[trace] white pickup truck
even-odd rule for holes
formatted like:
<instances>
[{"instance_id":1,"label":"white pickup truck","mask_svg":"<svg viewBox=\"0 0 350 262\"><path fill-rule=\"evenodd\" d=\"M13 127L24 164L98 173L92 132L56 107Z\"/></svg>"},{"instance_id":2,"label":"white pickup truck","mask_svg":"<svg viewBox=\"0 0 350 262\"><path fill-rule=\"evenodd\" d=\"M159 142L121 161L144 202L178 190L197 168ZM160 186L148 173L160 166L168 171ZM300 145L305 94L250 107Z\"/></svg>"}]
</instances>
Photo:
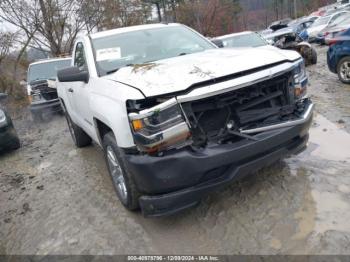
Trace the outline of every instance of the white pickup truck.
<instances>
[{"instance_id":1,"label":"white pickup truck","mask_svg":"<svg viewBox=\"0 0 350 262\"><path fill-rule=\"evenodd\" d=\"M171 214L197 204L203 196L281 158L301 151L306 147L313 111L313 104L306 95L307 79L303 60L295 51L284 51L270 46L258 48L220 49L192 29L180 24L155 24L116 29L88 35L77 39L73 52L71 67L58 71L58 95L66 114L68 126L76 146L83 147L94 141L103 148L108 168L119 199L126 208L133 210L140 208L145 216L158 216Z\"/></svg>"}]
</instances>

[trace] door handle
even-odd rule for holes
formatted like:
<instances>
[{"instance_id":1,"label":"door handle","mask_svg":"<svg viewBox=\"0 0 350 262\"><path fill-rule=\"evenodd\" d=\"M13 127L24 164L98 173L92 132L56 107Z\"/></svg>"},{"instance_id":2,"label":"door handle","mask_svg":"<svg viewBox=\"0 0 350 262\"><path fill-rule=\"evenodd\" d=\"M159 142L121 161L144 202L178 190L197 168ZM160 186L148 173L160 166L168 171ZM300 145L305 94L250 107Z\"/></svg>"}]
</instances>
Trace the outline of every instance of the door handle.
<instances>
[{"instance_id":1,"label":"door handle","mask_svg":"<svg viewBox=\"0 0 350 262\"><path fill-rule=\"evenodd\" d=\"M69 92L73 93L75 91L71 88L69 88L68 91Z\"/></svg>"}]
</instances>

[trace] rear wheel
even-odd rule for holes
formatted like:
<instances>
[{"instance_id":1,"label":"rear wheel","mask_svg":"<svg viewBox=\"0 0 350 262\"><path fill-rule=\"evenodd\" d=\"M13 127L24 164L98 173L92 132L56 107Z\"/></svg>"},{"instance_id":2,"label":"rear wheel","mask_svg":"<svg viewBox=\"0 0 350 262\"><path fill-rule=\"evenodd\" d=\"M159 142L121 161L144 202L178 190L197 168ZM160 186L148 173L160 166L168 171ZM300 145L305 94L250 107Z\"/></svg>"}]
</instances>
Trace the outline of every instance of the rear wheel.
<instances>
[{"instance_id":1,"label":"rear wheel","mask_svg":"<svg viewBox=\"0 0 350 262\"><path fill-rule=\"evenodd\" d=\"M346 84L350 84L350 56L346 57L345 57L340 60L337 66L338 78L339 76L340 81Z\"/></svg>"},{"instance_id":2,"label":"rear wheel","mask_svg":"<svg viewBox=\"0 0 350 262\"><path fill-rule=\"evenodd\" d=\"M132 210L136 210L139 208L139 204L138 200L140 195L133 181L131 173L126 166L123 161L123 154L119 148L117 144L114 136L112 131L104 136L103 143L104 153L109 172L112 179L113 184L118 197L121 202L127 209Z\"/></svg>"},{"instance_id":3,"label":"rear wheel","mask_svg":"<svg viewBox=\"0 0 350 262\"><path fill-rule=\"evenodd\" d=\"M76 146L80 148L88 145L91 144L92 140L91 139L85 132L85 131L75 124L71 119L67 111L65 114L67 122L72 139Z\"/></svg>"}]
</instances>

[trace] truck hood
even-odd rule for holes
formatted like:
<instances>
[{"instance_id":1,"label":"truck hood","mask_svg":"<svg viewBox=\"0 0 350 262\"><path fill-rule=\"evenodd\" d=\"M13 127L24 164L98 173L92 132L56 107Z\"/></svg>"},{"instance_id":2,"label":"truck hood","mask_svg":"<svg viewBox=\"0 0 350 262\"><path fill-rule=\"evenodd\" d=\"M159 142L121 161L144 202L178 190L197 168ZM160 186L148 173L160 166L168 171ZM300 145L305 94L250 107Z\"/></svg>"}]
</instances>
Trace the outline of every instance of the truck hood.
<instances>
[{"instance_id":1,"label":"truck hood","mask_svg":"<svg viewBox=\"0 0 350 262\"><path fill-rule=\"evenodd\" d=\"M284 61L294 61L300 57L297 52L281 50L274 47L267 46L263 48L229 49L213 49L198 53L186 55L145 64L125 67L112 74L105 76L105 78L115 81L137 88L147 97L182 91L197 83L216 78L225 76L260 67Z\"/></svg>"}]
</instances>

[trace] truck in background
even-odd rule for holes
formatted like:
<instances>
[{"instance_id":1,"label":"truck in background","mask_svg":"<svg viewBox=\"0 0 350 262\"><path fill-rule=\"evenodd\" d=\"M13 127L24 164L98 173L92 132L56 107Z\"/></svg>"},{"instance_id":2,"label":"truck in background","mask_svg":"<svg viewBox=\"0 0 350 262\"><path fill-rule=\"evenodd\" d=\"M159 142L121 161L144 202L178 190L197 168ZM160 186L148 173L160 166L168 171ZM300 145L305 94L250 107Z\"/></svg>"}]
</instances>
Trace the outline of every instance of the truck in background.
<instances>
[{"instance_id":1,"label":"truck in background","mask_svg":"<svg viewBox=\"0 0 350 262\"><path fill-rule=\"evenodd\" d=\"M63 112L57 95L56 82L57 75L57 71L66 67L69 67L71 62L71 58L55 58L53 59L47 59L38 61L30 64L28 69L27 78L27 90L30 103L30 110L34 121L41 121L44 113L51 112Z\"/></svg>"}]
</instances>

